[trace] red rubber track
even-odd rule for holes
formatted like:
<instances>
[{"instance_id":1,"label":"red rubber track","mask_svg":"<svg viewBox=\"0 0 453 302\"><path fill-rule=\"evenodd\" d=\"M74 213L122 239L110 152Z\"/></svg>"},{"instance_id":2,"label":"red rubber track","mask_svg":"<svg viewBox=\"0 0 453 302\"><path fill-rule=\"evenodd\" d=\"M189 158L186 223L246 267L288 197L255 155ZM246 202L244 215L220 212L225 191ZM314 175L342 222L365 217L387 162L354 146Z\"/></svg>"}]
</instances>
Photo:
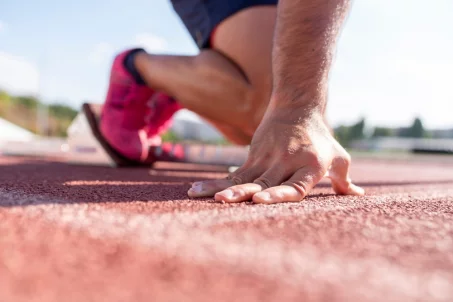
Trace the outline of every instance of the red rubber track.
<instances>
[{"instance_id":1,"label":"red rubber track","mask_svg":"<svg viewBox=\"0 0 453 302\"><path fill-rule=\"evenodd\" d=\"M192 181L226 176L220 168L177 164L160 164L153 170L138 168L115 169L102 167L70 166L56 161L0 157L0 301L10 302L23 301L227 301L453 301L453 161L444 157L433 160L398 160L354 159L352 178L368 192L364 197L334 196L328 183L324 181L301 203L271 205L237 204L216 204L211 199L189 200L185 195Z\"/></svg>"}]
</instances>

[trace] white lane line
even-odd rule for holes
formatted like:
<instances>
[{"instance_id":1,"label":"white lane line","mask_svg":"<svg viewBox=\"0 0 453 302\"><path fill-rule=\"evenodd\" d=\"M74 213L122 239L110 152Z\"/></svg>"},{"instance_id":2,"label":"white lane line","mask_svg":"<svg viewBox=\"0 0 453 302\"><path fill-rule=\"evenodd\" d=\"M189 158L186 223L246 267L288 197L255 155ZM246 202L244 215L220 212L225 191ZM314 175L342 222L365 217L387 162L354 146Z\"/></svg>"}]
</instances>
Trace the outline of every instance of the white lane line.
<instances>
[{"instance_id":1,"label":"white lane line","mask_svg":"<svg viewBox=\"0 0 453 302\"><path fill-rule=\"evenodd\" d=\"M184 182L162 182L140 181L86 181L80 180L82 181L72 181L64 182L63 185L66 186L98 186L105 185L112 186L116 186L145 185L143 186L150 185L163 185L182 186L180 185Z\"/></svg>"}]
</instances>

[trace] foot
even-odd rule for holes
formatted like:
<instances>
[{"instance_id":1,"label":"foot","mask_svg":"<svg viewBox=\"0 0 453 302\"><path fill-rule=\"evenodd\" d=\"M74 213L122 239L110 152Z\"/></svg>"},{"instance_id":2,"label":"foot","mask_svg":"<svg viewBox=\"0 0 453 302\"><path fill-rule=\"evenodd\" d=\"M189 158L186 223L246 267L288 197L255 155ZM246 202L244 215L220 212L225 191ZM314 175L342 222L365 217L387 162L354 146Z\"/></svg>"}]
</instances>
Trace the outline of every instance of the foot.
<instances>
[{"instance_id":1,"label":"foot","mask_svg":"<svg viewBox=\"0 0 453 302\"><path fill-rule=\"evenodd\" d=\"M144 50L138 49L123 51L114 60L111 70L109 87L106 100L104 104L101 117L100 128L101 132L109 144L120 153L124 156L132 160L141 162L154 161L149 152L150 147L161 144L159 134L169 127L172 115L181 108L178 103L171 98L165 95L157 93L142 82L136 77L140 77L137 72L134 76L125 65L125 61L132 52L137 53Z\"/></svg>"},{"instance_id":2,"label":"foot","mask_svg":"<svg viewBox=\"0 0 453 302\"><path fill-rule=\"evenodd\" d=\"M157 136L163 133L168 130L171 126L173 121L172 116L183 107L173 98L166 95L162 93L156 93L153 101L148 103L148 110L147 114L144 119L146 124L145 128L147 133L148 137L152 137Z\"/></svg>"}]
</instances>

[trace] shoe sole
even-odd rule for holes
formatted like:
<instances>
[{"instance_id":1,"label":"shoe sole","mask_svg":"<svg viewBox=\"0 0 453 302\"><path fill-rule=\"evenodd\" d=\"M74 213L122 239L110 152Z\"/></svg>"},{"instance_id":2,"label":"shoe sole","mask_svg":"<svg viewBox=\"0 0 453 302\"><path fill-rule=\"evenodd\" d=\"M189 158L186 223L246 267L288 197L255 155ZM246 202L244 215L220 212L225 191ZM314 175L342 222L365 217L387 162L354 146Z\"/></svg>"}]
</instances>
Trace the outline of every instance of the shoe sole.
<instances>
[{"instance_id":1,"label":"shoe sole","mask_svg":"<svg viewBox=\"0 0 453 302\"><path fill-rule=\"evenodd\" d=\"M97 105L86 103L82 104L82 109L86 117L92 133L96 140L100 143L102 147L118 167L144 166L148 166L151 164L147 164L129 159L118 152L108 143L102 134L99 127L100 120L102 108L102 105Z\"/></svg>"}]
</instances>

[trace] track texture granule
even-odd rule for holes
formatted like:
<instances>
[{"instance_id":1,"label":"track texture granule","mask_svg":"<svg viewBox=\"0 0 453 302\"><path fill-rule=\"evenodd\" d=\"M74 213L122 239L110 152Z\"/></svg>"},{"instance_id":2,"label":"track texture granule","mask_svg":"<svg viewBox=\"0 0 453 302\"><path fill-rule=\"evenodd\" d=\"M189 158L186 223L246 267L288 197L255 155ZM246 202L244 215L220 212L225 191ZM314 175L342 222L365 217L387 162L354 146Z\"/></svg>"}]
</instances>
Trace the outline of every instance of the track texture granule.
<instances>
[{"instance_id":1,"label":"track texture granule","mask_svg":"<svg viewBox=\"0 0 453 302\"><path fill-rule=\"evenodd\" d=\"M217 204L210 199L188 200L186 193L192 181L226 176L225 170L217 167L159 163L154 169L132 168L115 169L103 167L73 166L56 161L26 158L0 157L0 302L28 301L197 301L453 301L453 161L446 157L430 160L398 160L358 159L353 162L352 178L366 189L366 197L334 196L328 182L322 181L304 202L272 205L238 204Z\"/></svg>"}]
</instances>

